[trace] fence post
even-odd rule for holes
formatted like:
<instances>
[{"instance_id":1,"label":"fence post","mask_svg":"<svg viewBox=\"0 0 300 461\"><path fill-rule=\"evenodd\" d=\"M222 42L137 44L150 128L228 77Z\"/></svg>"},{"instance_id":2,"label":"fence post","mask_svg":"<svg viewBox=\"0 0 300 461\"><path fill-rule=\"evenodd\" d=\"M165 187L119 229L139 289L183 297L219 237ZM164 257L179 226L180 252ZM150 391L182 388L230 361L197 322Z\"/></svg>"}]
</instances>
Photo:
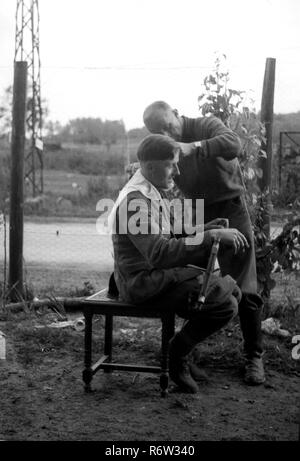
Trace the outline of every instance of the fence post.
<instances>
[{"instance_id":1,"label":"fence post","mask_svg":"<svg viewBox=\"0 0 300 461\"><path fill-rule=\"evenodd\" d=\"M23 61L17 61L14 65L13 107L12 116L11 164L10 208L9 229L9 289L9 298L13 301L19 300L23 295L23 206L24 160L25 136L26 106L27 74L27 62Z\"/></svg>"},{"instance_id":2,"label":"fence post","mask_svg":"<svg viewBox=\"0 0 300 461\"><path fill-rule=\"evenodd\" d=\"M261 191L266 194L266 207L263 218L263 229L268 238L270 237L270 222L271 200L271 193L272 183L271 179L272 167L272 141L273 119L274 90L275 86L275 69L276 59L272 58L267 58L266 61L261 107L261 122L265 124L266 134L266 142L262 142L262 149L266 151L267 158L262 158L259 165L262 170L262 177L257 181Z\"/></svg>"},{"instance_id":3,"label":"fence post","mask_svg":"<svg viewBox=\"0 0 300 461\"><path fill-rule=\"evenodd\" d=\"M281 181L282 163L282 154L283 144L282 140L283 138L283 132L280 132L279 145L279 151L278 168L278 185L279 193L281 193Z\"/></svg>"}]
</instances>

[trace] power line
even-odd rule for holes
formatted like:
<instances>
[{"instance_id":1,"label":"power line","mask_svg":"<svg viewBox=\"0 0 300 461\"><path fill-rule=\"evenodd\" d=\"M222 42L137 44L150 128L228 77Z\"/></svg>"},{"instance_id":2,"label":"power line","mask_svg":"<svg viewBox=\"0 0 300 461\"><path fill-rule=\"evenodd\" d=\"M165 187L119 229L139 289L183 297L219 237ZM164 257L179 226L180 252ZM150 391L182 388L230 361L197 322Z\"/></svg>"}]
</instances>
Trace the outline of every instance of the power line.
<instances>
[{"instance_id":1,"label":"power line","mask_svg":"<svg viewBox=\"0 0 300 461\"><path fill-rule=\"evenodd\" d=\"M132 67L126 66L43 66L43 69L64 70L118 70L122 71L141 70L162 70L160 71L169 70L179 70L200 69L208 69L212 70L214 68L211 66L181 66L155 67L133 66ZM9 69L13 66L6 66L0 65L0 69Z\"/></svg>"}]
</instances>

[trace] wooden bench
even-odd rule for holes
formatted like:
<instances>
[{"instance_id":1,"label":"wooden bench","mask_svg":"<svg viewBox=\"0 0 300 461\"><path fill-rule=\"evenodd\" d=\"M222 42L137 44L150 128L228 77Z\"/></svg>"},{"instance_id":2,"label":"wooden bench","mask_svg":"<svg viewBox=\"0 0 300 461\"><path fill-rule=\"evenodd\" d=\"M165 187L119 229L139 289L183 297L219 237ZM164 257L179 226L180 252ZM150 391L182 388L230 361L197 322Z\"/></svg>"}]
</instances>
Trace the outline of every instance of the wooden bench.
<instances>
[{"instance_id":1,"label":"wooden bench","mask_svg":"<svg viewBox=\"0 0 300 461\"><path fill-rule=\"evenodd\" d=\"M175 326L175 314L172 312L166 312L166 305L163 310L160 305L134 305L122 302L117 299L108 296L108 289L106 288L87 298L82 303L82 307L85 320L85 332L84 339L85 345L83 378L86 393L91 391L91 382L95 374L99 369L103 369L107 373L117 370L135 372L156 373L160 374L160 382L161 394L164 398L168 392L169 377L168 368L168 357L169 341L174 334ZM152 366L122 363L113 363L112 351L113 341L113 319L118 316L123 317L149 318L160 319L162 323L161 346L161 361L160 366ZM94 315L101 315L105 316L104 346L104 353L93 365L92 360L92 323Z\"/></svg>"}]
</instances>

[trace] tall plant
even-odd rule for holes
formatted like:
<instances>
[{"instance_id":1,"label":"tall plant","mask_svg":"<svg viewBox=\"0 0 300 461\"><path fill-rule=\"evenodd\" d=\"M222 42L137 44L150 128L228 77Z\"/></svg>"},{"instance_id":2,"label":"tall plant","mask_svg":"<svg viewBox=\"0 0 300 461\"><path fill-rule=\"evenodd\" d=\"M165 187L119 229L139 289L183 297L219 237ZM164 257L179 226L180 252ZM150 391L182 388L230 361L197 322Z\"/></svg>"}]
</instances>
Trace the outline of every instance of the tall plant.
<instances>
[{"instance_id":1,"label":"tall plant","mask_svg":"<svg viewBox=\"0 0 300 461\"><path fill-rule=\"evenodd\" d=\"M267 302L270 295L270 290L276 285L270 273L277 268L284 270L295 270L299 269L300 253L300 235L294 228L298 224L297 217L292 216L280 235L276 239L270 240L264 224L263 214L268 212L266 193L262 193L258 185L257 179L262 177L263 172L259 165L259 159L266 158L266 153L262 147L266 143L264 126L260 121L254 109L254 101L246 91L229 88L230 75L226 65L226 55L222 54L216 57L213 71L204 78L201 94L198 98L199 108L203 116L213 115L221 119L223 123L238 134L242 143L242 151L239 159L246 192L246 199L253 227L256 249L258 280L261 294Z\"/></svg>"}]
</instances>

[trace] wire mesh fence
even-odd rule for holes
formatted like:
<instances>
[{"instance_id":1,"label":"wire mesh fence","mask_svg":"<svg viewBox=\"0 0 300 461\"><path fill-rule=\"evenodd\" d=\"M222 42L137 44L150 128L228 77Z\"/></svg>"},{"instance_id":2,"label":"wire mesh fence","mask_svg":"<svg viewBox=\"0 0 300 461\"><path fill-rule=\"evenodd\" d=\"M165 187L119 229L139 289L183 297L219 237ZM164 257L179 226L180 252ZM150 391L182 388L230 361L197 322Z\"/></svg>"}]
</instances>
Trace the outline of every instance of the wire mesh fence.
<instances>
[{"instance_id":1,"label":"wire mesh fence","mask_svg":"<svg viewBox=\"0 0 300 461\"><path fill-rule=\"evenodd\" d=\"M38 290L64 293L81 287L89 281L96 289L102 288L109 274L113 271L113 251L111 238L99 221L93 218L85 219L61 219L36 217L31 220L26 217L24 225L23 261L25 283L33 287L34 291ZM4 224L0 225L0 283L5 280L5 259L6 261L6 281L9 261L9 222L7 218L5 230ZM271 230L273 238L279 233L281 228L278 224L273 223Z\"/></svg>"},{"instance_id":2,"label":"wire mesh fence","mask_svg":"<svg viewBox=\"0 0 300 461\"><path fill-rule=\"evenodd\" d=\"M24 227L23 256L24 278L25 283L33 287L34 291L38 290L60 292L74 290L83 286L85 282L89 282L97 289L113 270L113 258L111 237L104 231L99 234L99 222L96 229L96 219L87 219L63 221L56 221L43 219L33 221L25 220ZM9 261L9 222L7 222L5 231L4 225L0 226L0 269L2 273L0 282L6 281Z\"/></svg>"}]
</instances>

